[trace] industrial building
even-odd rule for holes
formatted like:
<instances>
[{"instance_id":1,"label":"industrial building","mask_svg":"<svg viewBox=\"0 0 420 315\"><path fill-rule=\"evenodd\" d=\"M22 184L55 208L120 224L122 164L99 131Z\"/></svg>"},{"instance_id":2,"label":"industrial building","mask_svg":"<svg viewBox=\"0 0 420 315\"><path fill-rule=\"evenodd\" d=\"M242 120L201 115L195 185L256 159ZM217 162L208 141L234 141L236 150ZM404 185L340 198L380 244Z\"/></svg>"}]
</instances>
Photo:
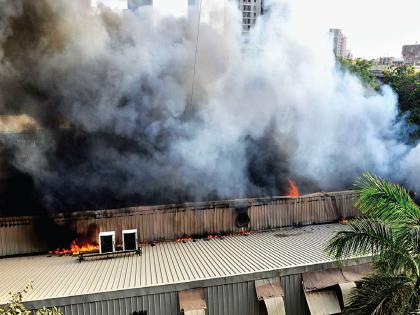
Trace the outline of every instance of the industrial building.
<instances>
[{"instance_id":1,"label":"industrial building","mask_svg":"<svg viewBox=\"0 0 420 315\"><path fill-rule=\"evenodd\" d=\"M402 54L404 61L406 64L410 64L416 66L416 65L420 65L420 44L414 44L412 45L403 45L402 50Z\"/></svg>"},{"instance_id":2,"label":"industrial building","mask_svg":"<svg viewBox=\"0 0 420 315\"><path fill-rule=\"evenodd\" d=\"M345 229L345 225L337 223L342 219L357 216L358 212L354 205L357 194L351 191L330 193L320 193L298 197L274 197L142 207L57 214L48 219L60 226L71 227L79 236L94 227L96 236L111 230L117 244L122 244L124 230L136 230L142 255L127 253L117 256L99 256L79 262L76 256L47 254L49 243L37 237L37 222L43 221L43 217L0 217L0 261L0 304L6 304L9 290L17 291L33 280L33 289L25 297L26 304L34 309L44 306L60 306L65 314L288 314L333 314L341 311L355 282L368 272L370 257L353 257L339 266L323 252L327 242L338 231Z\"/></svg>"}]
</instances>

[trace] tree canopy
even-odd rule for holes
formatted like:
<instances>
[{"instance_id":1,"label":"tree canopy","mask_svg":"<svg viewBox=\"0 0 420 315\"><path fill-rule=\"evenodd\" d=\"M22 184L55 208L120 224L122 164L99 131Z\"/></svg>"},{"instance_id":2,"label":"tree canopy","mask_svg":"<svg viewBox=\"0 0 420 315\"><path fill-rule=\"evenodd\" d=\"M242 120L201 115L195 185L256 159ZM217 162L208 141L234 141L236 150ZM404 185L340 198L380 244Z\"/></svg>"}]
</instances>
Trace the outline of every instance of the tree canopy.
<instances>
[{"instance_id":1,"label":"tree canopy","mask_svg":"<svg viewBox=\"0 0 420 315\"><path fill-rule=\"evenodd\" d=\"M342 69L347 70L352 73L359 77L364 85L377 89L378 85L374 76L370 71L370 69L373 65L373 61L360 58L353 60L342 58L338 58L339 65Z\"/></svg>"},{"instance_id":2,"label":"tree canopy","mask_svg":"<svg viewBox=\"0 0 420 315\"><path fill-rule=\"evenodd\" d=\"M391 86L398 95L398 99L400 114L407 114L407 122L414 128L410 135L415 139L420 139L420 72L416 72L413 66L405 65L385 71L384 76L383 83Z\"/></svg>"},{"instance_id":3,"label":"tree canopy","mask_svg":"<svg viewBox=\"0 0 420 315\"><path fill-rule=\"evenodd\" d=\"M410 65L403 65L395 67L391 67L387 70L385 70L383 79L379 82L371 72L371 68L374 64L374 60L368 60L360 58L353 60L341 58L337 58L340 68L354 74L359 77L361 81L366 87L370 87L378 90L382 84L387 84L395 91L398 97L398 104L400 116L406 116L409 129L408 132L409 137L414 141L420 140L420 71L416 71L414 67Z\"/></svg>"}]
</instances>

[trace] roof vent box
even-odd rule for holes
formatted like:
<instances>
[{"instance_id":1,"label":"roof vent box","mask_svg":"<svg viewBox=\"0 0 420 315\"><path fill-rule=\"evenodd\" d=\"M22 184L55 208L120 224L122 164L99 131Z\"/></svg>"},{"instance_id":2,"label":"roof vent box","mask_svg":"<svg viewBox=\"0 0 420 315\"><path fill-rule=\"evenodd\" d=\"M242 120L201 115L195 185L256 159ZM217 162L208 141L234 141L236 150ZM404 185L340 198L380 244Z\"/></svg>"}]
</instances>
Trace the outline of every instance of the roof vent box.
<instances>
[{"instance_id":1,"label":"roof vent box","mask_svg":"<svg viewBox=\"0 0 420 315\"><path fill-rule=\"evenodd\" d=\"M107 232L103 232L99 233L99 247L100 253L108 253L115 252L115 231L111 231Z\"/></svg>"},{"instance_id":2,"label":"roof vent box","mask_svg":"<svg viewBox=\"0 0 420 315\"><path fill-rule=\"evenodd\" d=\"M138 250L138 242L137 229L133 229L129 230L123 230L122 232L123 246L123 250L126 251L131 251Z\"/></svg>"}]
</instances>

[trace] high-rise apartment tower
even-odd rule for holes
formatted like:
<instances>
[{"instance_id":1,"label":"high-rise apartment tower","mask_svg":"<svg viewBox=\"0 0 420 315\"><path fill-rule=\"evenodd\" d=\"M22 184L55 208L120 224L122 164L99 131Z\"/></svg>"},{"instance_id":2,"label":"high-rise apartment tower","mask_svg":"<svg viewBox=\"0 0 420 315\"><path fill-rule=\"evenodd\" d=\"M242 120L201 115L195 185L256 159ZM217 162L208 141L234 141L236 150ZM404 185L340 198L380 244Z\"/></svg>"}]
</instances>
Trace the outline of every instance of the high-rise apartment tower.
<instances>
[{"instance_id":1,"label":"high-rise apartment tower","mask_svg":"<svg viewBox=\"0 0 420 315\"><path fill-rule=\"evenodd\" d=\"M257 17L261 15L262 13L262 0L238 0L239 2L239 8L241 12L242 16L242 31L244 32L248 32L256 23Z\"/></svg>"},{"instance_id":2,"label":"high-rise apartment tower","mask_svg":"<svg viewBox=\"0 0 420 315\"><path fill-rule=\"evenodd\" d=\"M347 47L347 39L343 34L341 29L330 29L330 32L333 36L333 48L334 54L338 57L344 58L348 56Z\"/></svg>"}]
</instances>

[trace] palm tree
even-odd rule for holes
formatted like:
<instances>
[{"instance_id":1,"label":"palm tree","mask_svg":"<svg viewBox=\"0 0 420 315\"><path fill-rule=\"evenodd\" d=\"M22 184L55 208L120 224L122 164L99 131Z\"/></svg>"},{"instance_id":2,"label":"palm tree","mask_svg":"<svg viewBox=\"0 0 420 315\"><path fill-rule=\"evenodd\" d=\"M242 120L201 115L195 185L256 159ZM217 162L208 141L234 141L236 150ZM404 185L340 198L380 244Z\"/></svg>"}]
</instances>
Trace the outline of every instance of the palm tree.
<instances>
[{"instance_id":1,"label":"palm tree","mask_svg":"<svg viewBox=\"0 0 420 315\"><path fill-rule=\"evenodd\" d=\"M372 254L374 272L363 279L358 285L351 298L350 304L344 311L349 314L420 314L420 274L419 270L420 256L420 207L414 202L405 188L381 178L371 174L365 174L356 180L356 186L360 196L356 204L362 213L362 217L348 221L348 229L338 232L331 240L326 250L330 255L339 260L354 256Z\"/></svg>"}]
</instances>

